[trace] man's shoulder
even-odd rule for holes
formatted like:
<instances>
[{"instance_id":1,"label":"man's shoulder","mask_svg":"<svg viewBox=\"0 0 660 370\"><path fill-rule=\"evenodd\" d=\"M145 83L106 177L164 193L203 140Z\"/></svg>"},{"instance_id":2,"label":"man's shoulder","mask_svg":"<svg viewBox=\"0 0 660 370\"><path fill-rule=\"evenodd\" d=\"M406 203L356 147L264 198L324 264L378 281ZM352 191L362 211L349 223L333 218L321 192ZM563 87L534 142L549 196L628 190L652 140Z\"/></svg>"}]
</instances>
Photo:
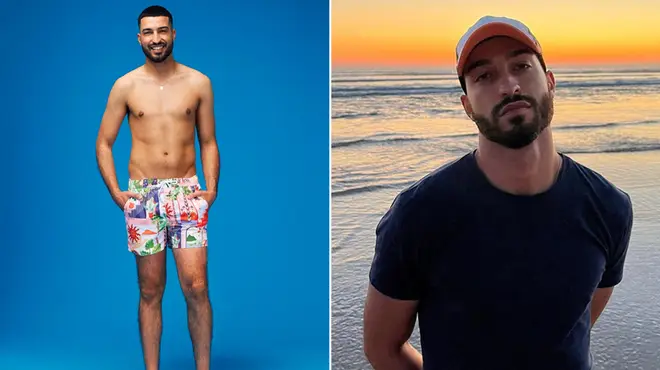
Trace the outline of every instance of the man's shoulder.
<instances>
[{"instance_id":1,"label":"man's shoulder","mask_svg":"<svg viewBox=\"0 0 660 370\"><path fill-rule=\"evenodd\" d=\"M115 79L114 88L124 90L129 88L134 85L135 80L142 72L142 67L140 66L135 68L124 73Z\"/></svg>"},{"instance_id":2,"label":"man's shoulder","mask_svg":"<svg viewBox=\"0 0 660 370\"><path fill-rule=\"evenodd\" d=\"M203 84L210 83L210 77L204 73L200 70L185 64L177 62L177 66L180 71L184 74L195 84Z\"/></svg>"},{"instance_id":3,"label":"man's shoulder","mask_svg":"<svg viewBox=\"0 0 660 370\"><path fill-rule=\"evenodd\" d=\"M473 167L474 163L473 152L472 152L450 161L437 168L401 191L396 197L392 205L393 210L407 215L424 213L424 209L437 209L437 206L443 204L445 207L449 201L455 200L461 188L465 186L466 182L471 181L470 177L473 173Z\"/></svg>"},{"instance_id":4,"label":"man's shoulder","mask_svg":"<svg viewBox=\"0 0 660 370\"><path fill-rule=\"evenodd\" d=\"M627 224L632 218L633 207L632 200L629 194L611 181L598 171L569 157L564 154L564 158L569 161L572 169L571 174L575 176L574 181L579 180L580 184L577 184L572 188L581 191L587 197L597 204L599 212L610 219L616 224Z\"/></svg>"},{"instance_id":5,"label":"man's shoulder","mask_svg":"<svg viewBox=\"0 0 660 370\"><path fill-rule=\"evenodd\" d=\"M586 185L594 195L598 196L598 199L607 204L613 206L631 206L631 200L628 193L616 185L602 174L594 169L564 154L564 159L568 160L573 170L572 172L580 178L584 185Z\"/></svg>"}]
</instances>

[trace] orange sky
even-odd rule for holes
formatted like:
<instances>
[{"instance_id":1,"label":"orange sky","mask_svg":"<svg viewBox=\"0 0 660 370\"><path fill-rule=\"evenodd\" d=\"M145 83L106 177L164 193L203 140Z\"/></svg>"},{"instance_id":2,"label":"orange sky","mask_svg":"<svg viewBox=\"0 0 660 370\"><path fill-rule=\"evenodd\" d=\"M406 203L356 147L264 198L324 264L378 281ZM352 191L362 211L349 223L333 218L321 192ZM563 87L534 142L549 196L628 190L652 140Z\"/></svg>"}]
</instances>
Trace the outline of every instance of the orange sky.
<instances>
[{"instance_id":1,"label":"orange sky","mask_svg":"<svg viewBox=\"0 0 660 370\"><path fill-rule=\"evenodd\" d=\"M656 0L587 0L571 4L568 0L545 1L430 0L332 0L332 58L334 67L353 66L452 66L454 62L454 48L462 33L483 15L498 15L516 18L527 24L541 42L548 65L573 64L617 64L660 63L660 2Z\"/></svg>"}]
</instances>

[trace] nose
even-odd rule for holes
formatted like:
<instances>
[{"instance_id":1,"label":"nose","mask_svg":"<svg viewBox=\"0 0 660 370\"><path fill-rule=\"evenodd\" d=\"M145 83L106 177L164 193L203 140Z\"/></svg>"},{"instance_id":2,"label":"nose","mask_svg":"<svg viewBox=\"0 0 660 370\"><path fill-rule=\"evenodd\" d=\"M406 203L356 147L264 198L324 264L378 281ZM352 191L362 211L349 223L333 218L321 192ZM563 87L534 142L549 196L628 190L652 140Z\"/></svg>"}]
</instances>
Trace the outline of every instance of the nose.
<instances>
[{"instance_id":1,"label":"nose","mask_svg":"<svg viewBox=\"0 0 660 370\"><path fill-rule=\"evenodd\" d=\"M502 96L506 96L520 94L521 90L518 79L514 75L508 74L504 74L500 80L500 93Z\"/></svg>"}]
</instances>

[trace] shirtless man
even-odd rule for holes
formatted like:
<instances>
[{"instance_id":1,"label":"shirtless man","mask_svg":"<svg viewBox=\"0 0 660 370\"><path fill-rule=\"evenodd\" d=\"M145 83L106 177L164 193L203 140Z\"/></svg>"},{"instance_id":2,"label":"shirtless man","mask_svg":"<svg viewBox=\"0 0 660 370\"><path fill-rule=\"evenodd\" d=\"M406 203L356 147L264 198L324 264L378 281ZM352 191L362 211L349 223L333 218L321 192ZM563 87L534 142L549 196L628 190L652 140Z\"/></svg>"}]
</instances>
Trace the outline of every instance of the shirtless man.
<instances>
[{"instance_id":1,"label":"shirtless man","mask_svg":"<svg viewBox=\"0 0 660 370\"><path fill-rule=\"evenodd\" d=\"M138 317L144 359L147 370L158 369L162 327L161 304L165 286L166 246L172 247L179 279L186 301L189 328L197 369L209 369L212 331L212 310L208 294L207 271L207 235L206 230L208 210L216 198L219 170L219 153L215 136L215 127L213 93L209 78L197 71L175 61L172 55L175 33L171 14L163 7L153 6L143 10L138 19L139 32L138 40L146 57L145 64L117 79L110 92L98 135L96 150L99 169L114 202L123 210L127 227L128 248L136 257L140 295ZM128 191L121 190L116 177L112 148L123 120L127 114L133 143L130 158ZM207 190L201 190L196 171L195 132L196 128L200 146L202 163Z\"/></svg>"}]
</instances>

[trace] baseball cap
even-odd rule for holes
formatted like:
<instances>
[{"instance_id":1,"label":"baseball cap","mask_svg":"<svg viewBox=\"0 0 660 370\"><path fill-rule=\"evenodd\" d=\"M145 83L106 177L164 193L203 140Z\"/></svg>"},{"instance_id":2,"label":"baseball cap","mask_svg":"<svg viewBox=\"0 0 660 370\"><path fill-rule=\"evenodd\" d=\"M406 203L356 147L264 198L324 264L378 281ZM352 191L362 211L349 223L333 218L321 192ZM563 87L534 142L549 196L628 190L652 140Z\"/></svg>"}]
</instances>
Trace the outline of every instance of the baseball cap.
<instances>
[{"instance_id":1,"label":"baseball cap","mask_svg":"<svg viewBox=\"0 0 660 370\"><path fill-rule=\"evenodd\" d=\"M512 38L524 44L532 50L540 55L542 54L542 50L538 41L527 26L518 20L505 17L488 16L484 16L477 21L474 25L469 28L459 41L456 48L456 67L458 75L462 77L464 67L469 55L476 46L487 39L497 36L503 36Z\"/></svg>"}]
</instances>

